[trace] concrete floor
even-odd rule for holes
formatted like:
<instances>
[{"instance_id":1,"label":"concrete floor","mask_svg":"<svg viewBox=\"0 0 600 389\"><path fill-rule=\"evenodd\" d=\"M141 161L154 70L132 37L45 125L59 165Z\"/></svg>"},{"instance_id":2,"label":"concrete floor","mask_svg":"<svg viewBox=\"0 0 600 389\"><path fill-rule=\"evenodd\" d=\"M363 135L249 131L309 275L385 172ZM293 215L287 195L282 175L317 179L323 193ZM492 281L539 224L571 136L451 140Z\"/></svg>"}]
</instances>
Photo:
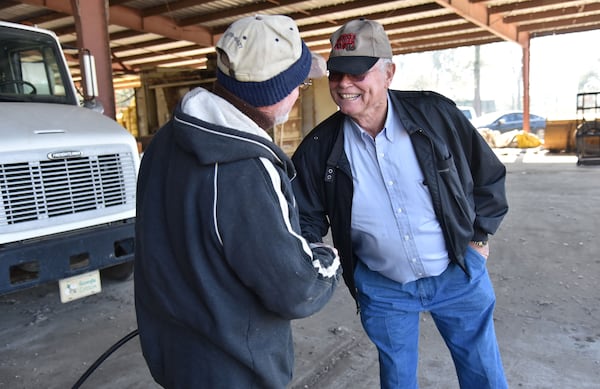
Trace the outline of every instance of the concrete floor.
<instances>
[{"instance_id":1,"label":"concrete floor","mask_svg":"<svg viewBox=\"0 0 600 389\"><path fill-rule=\"evenodd\" d=\"M497 149L508 170L507 185L511 209L499 231L492 239L488 268L497 293L496 328L510 388L569 388L587 389L597 388L600 377L600 296L597 285L600 275L600 166L577 166L573 155L549 155L539 150ZM96 358L137 326L133 306L133 282L120 282L105 282L100 294L66 304L60 304L56 285L49 285L0 297L0 388L70 388ZM296 351L296 368L292 388L361 389L378 387L378 368L376 351L364 334L352 300L343 284L328 305L315 316L293 322ZM113 354L91 376L81 388L156 388L141 357L138 340L134 338ZM419 379L422 389L449 389L458 388L451 359L429 316L424 313L421 324Z\"/></svg>"}]
</instances>

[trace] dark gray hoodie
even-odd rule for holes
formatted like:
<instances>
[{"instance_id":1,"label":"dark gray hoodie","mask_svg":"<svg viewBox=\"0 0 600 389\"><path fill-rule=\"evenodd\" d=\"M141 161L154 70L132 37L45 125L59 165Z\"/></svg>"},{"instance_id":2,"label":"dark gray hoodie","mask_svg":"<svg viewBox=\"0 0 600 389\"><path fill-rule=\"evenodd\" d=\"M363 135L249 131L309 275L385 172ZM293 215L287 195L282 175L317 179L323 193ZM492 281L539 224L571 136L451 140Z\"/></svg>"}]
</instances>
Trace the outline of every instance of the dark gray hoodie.
<instances>
[{"instance_id":1,"label":"dark gray hoodie","mask_svg":"<svg viewBox=\"0 0 600 389\"><path fill-rule=\"evenodd\" d=\"M143 156L138 179L136 231L135 288L136 311L143 353L153 376L158 383L168 388L283 388L290 382L293 368L293 345L290 320L309 316L322 308L332 295L340 272L339 260L330 248L311 247L300 234L299 219L290 181L296 172L290 160L260 127L227 101L199 87L188 93L175 111L173 117L155 136Z\"/></svg>"}]
</instances>

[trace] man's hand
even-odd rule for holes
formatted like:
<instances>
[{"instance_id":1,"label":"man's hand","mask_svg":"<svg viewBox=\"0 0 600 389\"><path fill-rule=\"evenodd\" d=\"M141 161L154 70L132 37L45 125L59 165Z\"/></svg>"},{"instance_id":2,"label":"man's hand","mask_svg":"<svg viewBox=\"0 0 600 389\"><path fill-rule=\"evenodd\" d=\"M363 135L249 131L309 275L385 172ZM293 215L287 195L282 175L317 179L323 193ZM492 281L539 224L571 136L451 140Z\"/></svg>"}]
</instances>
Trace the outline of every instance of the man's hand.
<instances>
[{"instance_id":1,"label":"man's hand","mask_svg":"<svg viewBox=\"0 0 600 389\"><path fill-rule=\"evenodd\" d=\"M468 244L485 258L487 261L487 259L489 255L489 245L486 241L486 244L482 245L472 241Z\"/></svg>"},{"instance_id":2,"label":"man's hand","mask_svg":"<svg viewBox=\"0 0 600 389\"><path fill-rule=\"evenodd\" d=\"M317 270L320 276L327 278L334 277L337 279L341 273L341 267L337 249L336 248L320 242L313 243L308 243L313 253L313 265Z\"/></svg>"}]
</instances>

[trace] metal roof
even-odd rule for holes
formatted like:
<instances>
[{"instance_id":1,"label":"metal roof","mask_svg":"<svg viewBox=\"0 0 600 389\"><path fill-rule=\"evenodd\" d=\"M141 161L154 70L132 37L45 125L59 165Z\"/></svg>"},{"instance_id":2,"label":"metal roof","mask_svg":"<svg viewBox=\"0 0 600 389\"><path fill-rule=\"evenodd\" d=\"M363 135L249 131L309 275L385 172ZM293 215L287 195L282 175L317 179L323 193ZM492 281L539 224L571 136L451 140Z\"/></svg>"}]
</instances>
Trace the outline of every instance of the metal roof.
<instances>
[{"instance_id":1,"label":"metal roof","mask_svg":"<svg viewBox=\"0 0 600 389\"><path fill-rule=\"evenodd\" d=\"M109 0L108 15L110 44L116 88L129 75L134 75L145 69L160 67L201 68L206 65L206 56L214 52L214 45L230 23L241 17L259 13L270 14L285 14L293 18L299 26L303 38L311 50L327 57L329 50L329 36L345 22L360 17L376 20L383 24L389 36L395 54L429 51L503 41L512 41L527 48L529 40L538 37L600 29L600 0L411 0L389 1L365 0L275 0L257 1L235 0L202 1L184 0ZM0 19L54 30L63 44L75 46L77 38L71 8L71 0L3 0L0 4Z\"/></svg>"}]
</instances>

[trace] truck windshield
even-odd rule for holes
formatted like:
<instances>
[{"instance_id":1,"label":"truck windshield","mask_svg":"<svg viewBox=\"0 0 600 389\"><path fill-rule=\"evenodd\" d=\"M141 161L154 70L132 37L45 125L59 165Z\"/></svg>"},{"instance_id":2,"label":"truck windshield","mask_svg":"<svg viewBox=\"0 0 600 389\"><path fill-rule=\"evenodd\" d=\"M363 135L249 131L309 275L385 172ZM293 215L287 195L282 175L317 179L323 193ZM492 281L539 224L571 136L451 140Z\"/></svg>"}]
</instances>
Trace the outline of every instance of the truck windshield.
<instances>
[{"instance_id":1,"label":"truck windshield","mask_svg":"<svg viewBox=\"0 0 600 389\"><path fill-rule=\"evenodd\" d=\"M68 86L70 82L56 43L52 38L44 34L31 31L18 31L0 26L0 101L54 102L56 103L71 104L76 100Z\"/></svg>"}]
</instances>

